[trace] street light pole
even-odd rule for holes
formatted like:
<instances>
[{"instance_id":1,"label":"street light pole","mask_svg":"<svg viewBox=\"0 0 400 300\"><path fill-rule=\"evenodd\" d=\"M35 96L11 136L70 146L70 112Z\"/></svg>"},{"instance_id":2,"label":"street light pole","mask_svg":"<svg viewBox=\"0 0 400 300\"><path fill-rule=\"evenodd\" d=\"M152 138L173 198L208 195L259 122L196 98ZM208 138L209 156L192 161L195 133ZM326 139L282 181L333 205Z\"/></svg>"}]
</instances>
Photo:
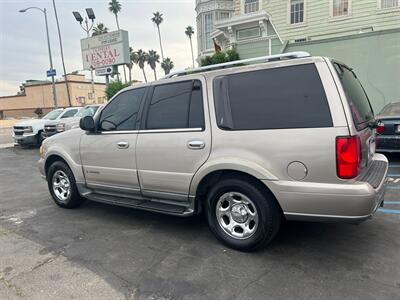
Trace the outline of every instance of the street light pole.
<instances>
[{"instance_id":1,"label":"street light pole","mask_svg":"<svg viewBox=\"0 0 400 300\"><path fill-rule=\"evenodd\" d=\"M19 12L23 13L29 10L30 9L35 9L39 10L44 14L46 31L47 41L48 46L48 50L50 65L50 69L52 72L53 68L52 56L51 51L49 34L47 17L46 8L42 9L37 7L28 7L28 8L20 10ZM58 106L58 104L56 91L54 75L51 76L52 80L52 86L53 96L54 106L57 110Z\"/></svg>"},{"instance_id":2,"label":"street light pole","mask_svg":"<svg viewBox=\"0 0 400 300\"><path fill-rule=\"evenodd\" d=\"M90 26L89 27L89 22L87 16L83 21L83 19L79 12L74 11L73 14L75 18L80 24L81 28L86 32L88 39L90 36L90 32L94 25L95 16L93 11L91 8L87 8L86 11L89 18L92 22ZM94 84L93 66L90 66L91 84L92 92L92 96L94 100L95 103L97 103ZM85 27L81 24L84 20Z\"/></svg>"}]
</instances>

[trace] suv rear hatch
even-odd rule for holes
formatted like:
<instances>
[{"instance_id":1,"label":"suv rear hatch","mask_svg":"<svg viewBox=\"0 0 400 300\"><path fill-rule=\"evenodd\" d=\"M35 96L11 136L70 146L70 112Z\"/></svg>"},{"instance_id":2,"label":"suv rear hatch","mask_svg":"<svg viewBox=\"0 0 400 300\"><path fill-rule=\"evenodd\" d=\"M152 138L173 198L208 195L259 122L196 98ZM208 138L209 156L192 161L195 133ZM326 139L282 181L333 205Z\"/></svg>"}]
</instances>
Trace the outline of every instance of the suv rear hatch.
<instances>
[{"instance_id":1,"label":"suv rear hatch","mask_svg":"<svg viewBox=\"0 0 400 300\"><path fill-rule=\"evenodd\" d=\"M351 113L355 131L351 130L353 136L356 136L359 142L360 147L359 168L358 175L365 173L370 165L374 154L376 145L375 142L375 131L376 123L372 107L365 91L353 70L345 65L337 62L333 62L334 67L339 78L347 99ZM351 124L348 125L352 128Z\"/></svg>"}]
</instances>

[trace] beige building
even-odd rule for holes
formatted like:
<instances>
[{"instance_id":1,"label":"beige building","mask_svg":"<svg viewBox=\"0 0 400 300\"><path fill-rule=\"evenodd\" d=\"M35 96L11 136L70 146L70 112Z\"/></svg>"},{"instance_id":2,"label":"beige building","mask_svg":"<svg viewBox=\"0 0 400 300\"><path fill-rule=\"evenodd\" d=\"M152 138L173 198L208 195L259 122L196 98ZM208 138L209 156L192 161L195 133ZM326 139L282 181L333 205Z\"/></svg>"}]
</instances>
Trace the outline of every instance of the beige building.
<instances>
[{"instance_id":1,"label":"beige building","mask_svg":"<svg viewBox=\"0 0 400 300\"><path fill-rule=\"evenodd\" d=\"M43 81L28 81L23 85L24 89L16 95L0 97L0 119L7 117L30 117L35 116L34 111L37 108L42 108L44 112L46 112L54 108L51 82ZM70 93L70 98L71 102L69 103L65 80L56 81L56 92L58 100L58 107L81 106L94 103L104 103L106 100L105 87L107 86L103 83L94 83L95 95L95 100L92 91L92 87L90 81L85 79L85 75L73 74L67 74L67 81Z\"/></svg>"}]
</instances>

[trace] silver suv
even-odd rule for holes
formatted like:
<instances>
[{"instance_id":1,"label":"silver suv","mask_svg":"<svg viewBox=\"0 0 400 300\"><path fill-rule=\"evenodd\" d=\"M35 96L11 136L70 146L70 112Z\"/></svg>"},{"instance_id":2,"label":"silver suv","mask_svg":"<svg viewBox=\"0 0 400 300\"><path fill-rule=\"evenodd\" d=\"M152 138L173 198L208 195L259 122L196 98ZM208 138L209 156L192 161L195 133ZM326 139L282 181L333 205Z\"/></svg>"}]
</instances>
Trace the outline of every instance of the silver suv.
<instances>
[{"instance_id":1,"label":"silver suv","mask_svg":"<svg viewBox=\"0 0 400 300\"><path fill-rule=\"evenodd\" d=\"M47 180L50 192L55 202L61 207L72 208L79 206L85 199L182 216L190 216L204 211L211 229L218 239L232 248L249 251L269 243L277 233L283 220L360 222L370 217L383 202L388 164L386 157L375 153L375 119L367 95L350 67L328 58L316 57L300 52L240 61L172 74L160 81L130 87L120 92L93 118L89 116L81 119L80 127L57 135L45 141L41 149L40 171Z\"/></svg>"}]
</instances>

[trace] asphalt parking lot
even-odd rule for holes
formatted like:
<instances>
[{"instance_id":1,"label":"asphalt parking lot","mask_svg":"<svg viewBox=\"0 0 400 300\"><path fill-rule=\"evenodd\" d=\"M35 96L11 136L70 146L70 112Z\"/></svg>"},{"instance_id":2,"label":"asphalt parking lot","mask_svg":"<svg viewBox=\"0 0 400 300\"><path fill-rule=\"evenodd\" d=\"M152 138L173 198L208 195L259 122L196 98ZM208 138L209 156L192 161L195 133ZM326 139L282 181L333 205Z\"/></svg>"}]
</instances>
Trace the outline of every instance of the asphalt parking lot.
<instances>
[{"instance_id":1,"label":"asphalt parking lot","mask_svg":"<svg viewBox=\"0 0 400 300\"><path fill-rule=\"evenodd\" d=\"M241 253L222 246L211 234L202 216L185 219L95 203L87 201L80 209L68 210L59 208L52 202L45 183L41 178L37 169L38 149L22 149L17 147L0 149L0 299L63 299L67 298L94 299L400 299L400 158L391 157L390 175L392 179L386 194L386 206L374 218L359 225L287 222L276 239L267 249L254 253Z\"/></svg>"}]
</instances>

